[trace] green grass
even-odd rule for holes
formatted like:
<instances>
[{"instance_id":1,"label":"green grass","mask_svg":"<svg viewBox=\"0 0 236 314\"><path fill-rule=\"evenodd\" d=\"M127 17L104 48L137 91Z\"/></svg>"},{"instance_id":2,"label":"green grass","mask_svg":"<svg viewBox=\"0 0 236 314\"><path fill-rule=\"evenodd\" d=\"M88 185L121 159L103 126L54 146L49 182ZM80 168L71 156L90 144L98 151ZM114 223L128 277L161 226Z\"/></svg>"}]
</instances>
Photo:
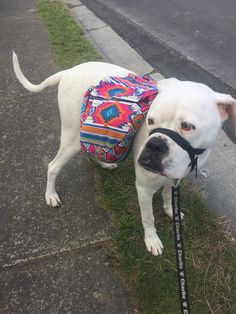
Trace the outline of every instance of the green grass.
<instances>
[{"instance_id":1,"label":"green grass","mask_svg":"<svg viewBox=\"0 0 236 314\"><path fill-rule=\"evenodd\" d=\"M94 168L96 179L97 195L99 204L108 210L118 228L118 233L115 239L107 244L107 250L115 267L122 277L125 284L130 290L141 313L150 313L174 314L180 313L178 293L172 223L163 213L159 195L155 196L154 205L158 233L164 245L163 257L153 257L146 251L143 239L143 233L137 199L134 182L134 170L132 161L129 159L121 164L119 168L113 171L104 170L91 161L90 165ZM192 314L205 314L210 313L223 314L236 313L236 253L234 243L227 239L218 218L204 205L197 193L185 182L182 186L181 201L185 218L183 223L185 243L188 280ZM81 62L98 60L100 58L87 41L82 32L68 12L59 1L47 1L41 0L39 4L39 11L48 28L56 61L61 68L70 67Z\"/></svg>"},{"instance_id":2,"label":"green grass","mask_svg":"<svg viewBox=\"0 0 236 314\"><path fill-rule=\"evenodd\" d=\"M60 66L61 69L65 69L87 61L97 61L102 59L93 48L86 38L83 31L78 26L73 17L69 14L67 10L60 1L42 0L38 2L38 9L42 17L42 18L48 29L51 41L56 63Z\"/></svg>"},{"instance_id":3,"label":"green grass","mask_svg":"<svg viewBox=\"0 0 236 314\"><path fill-rule=\"evenodd\" d=\"M154 206L158 233L164 245L163 257L155 257L146 252L143 240L143 235L134 181L133 161L128 160L112 173L96 167L99 203L107 208L111 213L115 222L119 228L119 234L108 249L112 251L111 255L114 259L114 263L125 279L126 283L138 301L139 308L142 313L180 313L179 305L175 255L172 227L172 221L163 213L159 194L155 197ZM188 282L192 312L196 314L203 313L236 313L236 254L235 247L231 241L227 239L219 220L203 203L197 193L184 181L181 188L181 196L182 210L186 214L183 222Z\"/></svg>"}]
</instances>

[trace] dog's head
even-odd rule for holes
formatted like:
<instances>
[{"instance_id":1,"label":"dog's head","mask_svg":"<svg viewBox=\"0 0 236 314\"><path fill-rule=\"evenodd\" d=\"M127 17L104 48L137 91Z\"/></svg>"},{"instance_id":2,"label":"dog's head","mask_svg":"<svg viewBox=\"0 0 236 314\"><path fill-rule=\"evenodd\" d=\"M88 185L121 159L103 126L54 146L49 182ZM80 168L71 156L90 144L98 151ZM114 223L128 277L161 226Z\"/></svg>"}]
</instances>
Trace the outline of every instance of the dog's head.
<instances>
[{"instance_id":1,"label":"dog's head","mask_svg":"<svg viewBox=\"0 0 236 314\"><path fill-rule=\"evenodd\" d=\"M226 119L231 118L235 129L236 129L236 100L229 95L215 92L206 85L187 81L180 81L176 79L167 79L159 82L158 87L159 93L153 102L146 118L147 128L149 136L141 150L138 159L139 164L147 170L166 176L173 179L179 179L185 176L191 170L189 154L182 148L171 138L165 134L156 132L150 135L151 131L157 128L163 128L175 131L183 138L194 148L205 149L204 153L199 156L199 166L203 164L209 155L210 148L215 141L222 124Z\"/></svg>"}]
</instances>

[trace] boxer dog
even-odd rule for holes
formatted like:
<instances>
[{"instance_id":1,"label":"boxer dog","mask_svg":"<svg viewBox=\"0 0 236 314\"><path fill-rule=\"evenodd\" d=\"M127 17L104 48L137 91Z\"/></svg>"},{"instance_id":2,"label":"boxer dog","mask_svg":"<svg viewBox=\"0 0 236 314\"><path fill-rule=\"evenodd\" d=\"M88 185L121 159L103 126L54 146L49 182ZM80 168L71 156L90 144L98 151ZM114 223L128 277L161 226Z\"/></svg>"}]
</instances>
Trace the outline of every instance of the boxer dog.
<instances>
[{"instance_id":1,"label":"boxer dog","mask_svg":"<svg viewBox=\"0 0 236 314\"><path fill-rule=\"evenodd\" d=\"M207 159L223 123L226 119L231 118L236 129L236 100L229 95L216 92L204 84L188 81L181 81L174 78L157 81L158 94L152 103L145 120L138 132L134 141L133 150L136 178L136 186L144 231L144 240L148 251L155 255L162 254L163 246L157 234L155 226L152 205L152 199L155 192L164 186L162 195L165 213L172 218L171 191L173 180L180 180L188 174L193 166L193 161L188 151L182 147L174 137L170 136L168 132L172 132L194 150L202 152L198 155L198 164L200 168ZM56 156L48 165L47 184L45 196L47 204L53 207L59 206L61 202L55 188L55 181L63 166L76 154L80 151L80 114L83 97L88 88L96 85L102 80L110 76L125 77L134 72L115 65L101 62L91 62L78 65L74 67L57 73L49 77L38 85L31 84L22 73L16 54L13 51L13 65L16 76L21 84L30 92L40 92L46 87L58 84L58 101L61 119L61 137L60 148ZM100 162L102 167L110 169L114 168L118 165ZM163 133L163 129L169 131Z\"/></svg>"}]
</instances>

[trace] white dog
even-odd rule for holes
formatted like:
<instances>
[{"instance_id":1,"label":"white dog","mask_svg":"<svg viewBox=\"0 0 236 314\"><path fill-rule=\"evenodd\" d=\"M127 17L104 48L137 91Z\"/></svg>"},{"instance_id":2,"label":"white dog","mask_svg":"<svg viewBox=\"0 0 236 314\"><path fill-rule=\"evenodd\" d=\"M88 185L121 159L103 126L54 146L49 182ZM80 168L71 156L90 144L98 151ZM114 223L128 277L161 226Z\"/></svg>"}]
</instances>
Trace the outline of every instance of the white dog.
<instances>
[{"instance_id":1,"label":"white dog","mask_svg":"<svg viewBox=\"0 0 236 314\"><path fill-rule=\"evenodd\" d=\"M198 158L199 168L209 156L210 151L224 120L230 117L236 126L236 100L229 95L217 93L205 85L187 81L180 81L176 79L166 79L158 82L158 94L152 104L145 121L138 132L133 147L136 176L136 185L143 226L145 235L145 243L148 250L154 255L162 254L163 245L156 232L152 207L153 194L162 187L164 188L162 193L165 213L172 218L171 195L171 188L173 179L180 179L190 172L190 161L189 154L183 149L171 138L165 134L157 132L151 135L149 134L153 129L162 128L173 130L189 142L192 147L205 150ZM31 92L39 92L49 86L58 84L58 100L61 119L61 139L60 148L55 158L49 163L48 168L47 186L45 195L47 204L54 207L59 206L61 202L55 188L55 181L62 168L80 149L80 116L82 99L89 87L110 76L124 77L133 72L112 64L97 62L85 63L57 73L47 78L40 85L33 85L24 76L19 65L17 56L13 52L13 63L16 76L22 85ZM108 168L114 168L117 164L107 164L100 162L101 166Z\"/></svg>"}]
</instances>

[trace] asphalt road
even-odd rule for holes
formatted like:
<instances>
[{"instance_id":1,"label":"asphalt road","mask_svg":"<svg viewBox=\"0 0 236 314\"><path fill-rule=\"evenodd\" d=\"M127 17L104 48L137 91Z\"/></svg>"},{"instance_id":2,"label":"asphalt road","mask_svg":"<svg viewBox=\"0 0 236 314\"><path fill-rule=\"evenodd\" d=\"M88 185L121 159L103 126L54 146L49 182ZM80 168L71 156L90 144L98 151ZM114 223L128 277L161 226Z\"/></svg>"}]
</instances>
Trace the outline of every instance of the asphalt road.
<instances>
[{"instance_id":1,"label":"asphalt road","mask_svg":"<svg viewBox=\"0 0 236 314\"><path fill-rule=\"evenodd\" d=\"M127 1L123 0L100 0L96 2L104 4L113 10L114 14L118 12L150 34L155 38L171 48L175 51L201 67L230 86L236 89L236 36L235 32L236 26L236 2L233 0L200 0L196 1L192 0L147 0L143 1L131 0Z\"/></svg>"}]
</instances>

